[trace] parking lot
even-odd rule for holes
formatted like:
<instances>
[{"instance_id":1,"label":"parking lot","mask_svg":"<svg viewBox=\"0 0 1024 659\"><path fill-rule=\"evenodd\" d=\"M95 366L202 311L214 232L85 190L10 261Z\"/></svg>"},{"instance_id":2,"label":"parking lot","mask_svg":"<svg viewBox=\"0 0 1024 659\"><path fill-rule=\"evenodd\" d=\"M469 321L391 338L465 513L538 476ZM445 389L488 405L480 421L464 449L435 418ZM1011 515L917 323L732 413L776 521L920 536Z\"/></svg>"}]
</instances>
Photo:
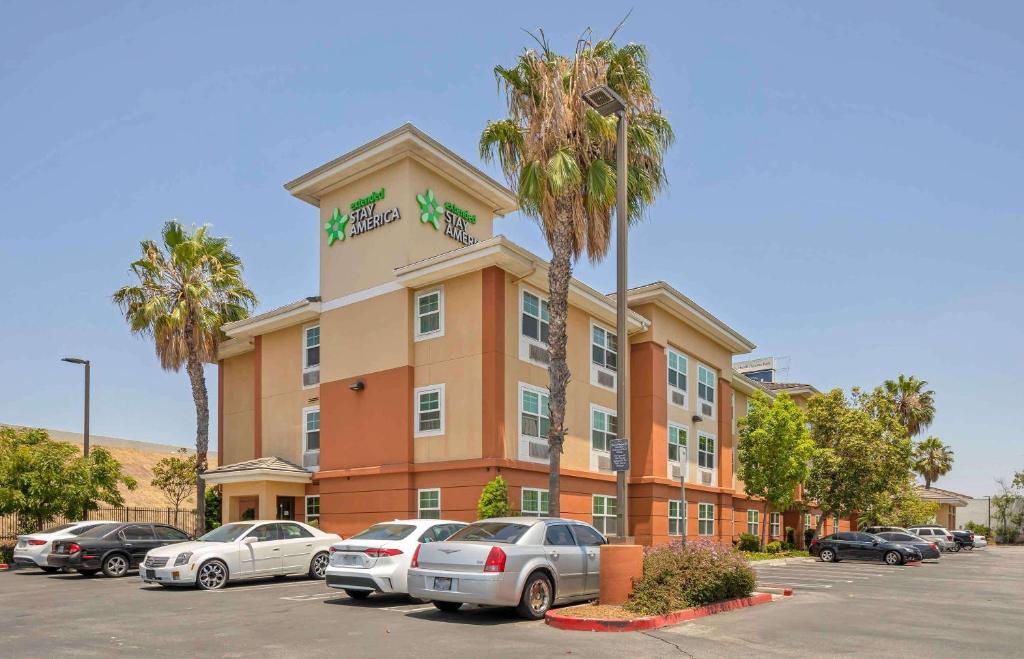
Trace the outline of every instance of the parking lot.
<instances>
[{"instance_id":1,"label":"parking lot","mask_svg":"<svg viewBox=\"0 0 1024 659\"><path fill-rule=\"evenodd\" d=\"M267 656L568 656L803 656L911 652L915 655L1021 656L1024 652L1024 593L1024 549L990 548L969 553L946 555L938 562L892 569L881 564L812 562L757 568L760 585L792 585L797 593L791 598L647 633L607 634L565 632L519 619L505 609L468 608L454 616L401 597L375 597L359 603L317 581L288 579L243 583L218 591L175 590L144 586L135 575L119 580L23 570L0 573L0 656L43 657L58 655L237 656L258 653Z\"/></svg>"}]
</instances>

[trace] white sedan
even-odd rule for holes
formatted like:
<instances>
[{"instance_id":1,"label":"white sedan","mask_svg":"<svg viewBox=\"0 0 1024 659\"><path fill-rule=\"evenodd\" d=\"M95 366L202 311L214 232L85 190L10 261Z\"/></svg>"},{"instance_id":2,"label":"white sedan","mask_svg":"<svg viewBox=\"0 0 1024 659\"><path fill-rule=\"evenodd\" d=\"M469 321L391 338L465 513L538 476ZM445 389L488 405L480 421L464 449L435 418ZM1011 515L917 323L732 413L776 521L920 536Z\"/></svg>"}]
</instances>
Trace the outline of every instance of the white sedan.
<instances>
[{"instance_id":1,"label":"white sedan","mask_svg":"<svg viewBox=\"0 0 1024 659\"><path fill-rule=\"evenodd\" d=\"M102 520L91 520L63 524L48 528L36 533L18 536L13 555L13 561L15 565L40 567L44 572L58 572L60 568L48 565L48 557L52 549L53 541L75 537L98 525L108 523Z\"/></svg>"},{"instance_id":2,"label":"white sedan","mask_svg":"<svg viewBox=\"0 0 1024 659\"><path fill-rule=\"evenodd\" d=\"M419 544L446 540L451 534L468 525L464 522L433 519L409 519L376 524L342 542L331 547L330 563L326 573L326 582L329 587L341 589L354 599L364 599L374 592L389 593L407 593L407 575L411 559Z\"/></svg>"},{"instance_id":3,"label":"white sedan","mask_svg":"<svg viewBox=\"0 0 1024 659\"><path fill-rule=\"evenodd\" d=\"M327 533L308 525L292 521L251 521L226 524L193 541L159 548L149 551L139 571L142 581L166 586L179 585L195 585L202 589L213 590L222 588L230 581L280 575L305 574L312 578L323 578L328 564L330 547L341 539L340 535Z\"/></svg>"}]
</instances>

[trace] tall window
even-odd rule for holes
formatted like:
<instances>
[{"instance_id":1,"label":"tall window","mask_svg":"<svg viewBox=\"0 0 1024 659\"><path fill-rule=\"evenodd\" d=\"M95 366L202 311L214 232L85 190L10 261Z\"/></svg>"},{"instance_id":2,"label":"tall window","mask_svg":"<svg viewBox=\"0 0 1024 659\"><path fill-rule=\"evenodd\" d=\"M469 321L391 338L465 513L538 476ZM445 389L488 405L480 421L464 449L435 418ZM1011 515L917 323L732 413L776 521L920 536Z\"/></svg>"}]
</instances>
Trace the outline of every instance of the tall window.
<instances>
[{"instance_id":1,"label":"tall window","mask_svg":"<svg viewBox=\"0 0 1024 659\"><path fill-rule=\"evenodd\" d=\"M548 344L549 320L549 309L548 302L529 292L523 290L522 311L522 335L545 344Z\"/></svg>"},{"instance_id":2,"label":"tall window","mask_svg":"<svg viewBox=\"0 0 1024 659\"><path fill-rule=\"evenodd\" d=\"M715 437L701 433L698 436L698 467L705 469L714 469L715 465L715 446L716 442Z\"/></svg>"},{"instance_id":3,"label":"tall window","mask_svg":"<svg viewBox=\"0 0 1024 659\"><path fill-rule=\"evenodd\" d=\"M307 524L311 524L318 526L320 514L320 499L319 495L311 495L305 497L305 519Z\"/></svg>"},{"instance_id":4,"label":"tall window","mask_svg":"<svg viewBox=\"0 0 1024 659\"><path fill-rule=\"evenodd\" d=\"M616 335L596 325L592 325L592 362L600 367L615 371L617 367L617 339Z\"/></svg>"},{"instance_id":5,"label":"tall window","mask_svg":"<svg viewBox=\"0 0 1024 659\"><path fill-rule=\"evenodd\" d=\"M443 294L441 288L418 294L416 298L416 338L420 340L444 335L443 314Z\"/></svg>"},{"instance_id":6,"label":"tall window","mask_svg":"<svg viewBox=\"0 0 1024 659\"><path fill-rule=\"evenodd\" d=\"M771 537L781 537L781 513L777 512L771 512L769 518L770 524L769 533Z\"/></svg>"},{"instance_id":7,"label":"tall window","mask_svg":"<svg viewBox=\"0 0 1024 659\"><path fill-rule=\"evenodd\" d=\"M751 509L747 510L747 533L754 535L759 535L759 511Z\"/></svg>"},{"instance_id":8,"label":"tall window","mask_svg":"<svg viewBox=\"0 0 1024 659\"><path fill-rule=\"evenodd\" d=\"M803 524L804 528L813 528L812 524L811 515L810 513L804 513L803 518Z\"/></svg>"},{"instance_id":9,"label":"tall window","mask_svg":"<svg viewBox=\"0 0 1024 659\"><path fill-rule=\"evenodd\" d=\"M416 415L416 436L440 435L444 433L444 385L433 385L415 389Z\"/></svg>"},{"instance_id":10,"label":"tall window","mask_svg":"<svg viewBox=\"0 0 1024 659\"><path fill-rule=\"evenodd\" d=\"M319 325L305 327L303 334L303 361L302 384L305 389L319 384L320 344L320 329Z\"/></svg>"},{"instance_id":11,"label":"tall window","mask_svg":"<svg viewBox=\"0 0 1024 659\"><path fill-rule=\"evenodd\" d=\"M687 357L670 349L668 351L668 384L670 388L669 402L678 406L687 407L687 396L688 386L687 382L688 362Z\"/></svg>"},{"instance_id":12,"label":"tall window","mask_svg":"<svg viewBox=\"0 0 1024 659\"><path fill-rule=\"evenodd\" d=\"M668 461L676 463L684 463L686 460L688 440L688 429L670 424L668 430Z\"/></svg>"},{"instance_id":13,"label":"tall window","mask_svg":"<svg viewBox=\"0 0 1024 659\"><path fill-rule=\"evenodd\" d=\"M668 534L671 536L681 536L685 535L687 524L686 505L680 506L680 500L669 500L668 505L669 529Z\"/></svg>"},{"instance_id":14,"label":"tall window","mask_svg":"<svg viewBox=\"0 0 1024 659\"><path fill-rule=\"evenodd\" d=\"M593 525L596 529L606 536L612 536L617 535L616 516L616 497L600 495L593 495L592 503Z\"/></svg>"},{"instance_id":15,"label":"tall window","mask_svg":"<svg viewBox=\"0 0 1024 659\"><path fill-rule=\"evenodd\" d=\"M609 411L598 408L592 408L592 425L591 429L593 450L605 452L609 450L609 440L617 437L618 428L617 423L617 416Z\"/></svg>"},{"instance_id":16,"label":"tall window","mask_svg":"<svg viewBox=\"0 0 1024 659\"><path fill-rule=\"evenodd\" d=\"M304 410L303 451L308 452L319 451L320 447L320 409L317 407L313 408L308 408Z\"/></svg>"},{"instance_id":17,"label":"tall window","mask_svg":"<svg viewBox=\"0 0 1024 659\"><path fill-rule=\"evenodd\" d=\"M440 500L441 494L440 489L424 489L418 490L418 517L422 519L440 519L441 515Z\"/></svg>"},{"instance_id":18,"label":"tall window","mask_svg":"<svg viewBox=\"0 0 1024 659\"><path fill-rule=\"evenodd\" d=\"M704 536L709 536L714 534L714 505L707 503L700 503L698 506L698 534Z\"/></svg>"},{"instance_id":19,"label":"tall window","mask_svg":"<svg viewBox=\"0 0 1024 659\"><path fill-rule=\"evenodd\" d=\"M714 416L716 381L715 373L703 365L698 365L698 398L702 403L706 403L710 408L709 416ZM708 411L705 407L701 412Z\"/></svg>"},{"instance_id":20,"label":"tall window","mask_svg":"<svg viewBox=\"0 0 1024 659\"><path fill-rule=\"evenodd\" d=\"M521 512L522 516L539 517L547 516L549 509L549 494L548 490L528 488L522 488L521 499Z\"/></svg>"},{"instance_id":21,"label":"tall window","mask_svg":"<svg viewBox=\"0 0 1024 659\"><path fill-rule=\"evenodd\" d=\"M521 434L526 437L538 439L546 439L550 432L549 409L549 399L548 394L539 390L521 388Z\"/></svg>"},{"instance_id":22,"label":"tall window","mask_svg":"<svg viewBox=\"0 0 1024 659\"><path fill-rule=\"evenodd\" d=\"M838 532L839 530L839 522L840 520L839 515L834 515L833 518L833 532Z\"/></svg>"}]
</instances>

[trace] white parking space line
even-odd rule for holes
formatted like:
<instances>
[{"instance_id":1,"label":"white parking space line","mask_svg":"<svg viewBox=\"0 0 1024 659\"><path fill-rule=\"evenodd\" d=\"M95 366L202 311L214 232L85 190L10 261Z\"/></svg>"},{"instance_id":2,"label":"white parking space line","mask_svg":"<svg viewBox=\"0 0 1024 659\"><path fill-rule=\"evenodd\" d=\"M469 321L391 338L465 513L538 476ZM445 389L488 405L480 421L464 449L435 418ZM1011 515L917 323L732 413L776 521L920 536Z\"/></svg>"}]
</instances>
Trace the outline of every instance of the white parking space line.
<instances>
[{"instance_id":1,"label":"white parking space line","mask_svg":"<svg viewBox=\"0 0 1024 659\"><path fill-rule=\"evenodd\" d=\"M834 586L827 584L817 584L795 583L783 583L763 582L758 585L765 586L790 587L799 588L824 589L829 589Z\"/></svg>"},{"instance_id":2,"label":"white parking space line","mask_svg":"<svg viewBox=\"0 0 1024 659\"><path fill-rule=\"evenodd\" d=\"M841 583L855 583L853 579L824 577L813 577L805 575L793 575L792 577L788 577L785 575L770 575L768 579L775 580L784 581L790 578L805 581Z\"/></svg>"},{"instance_id":3,"label":"white parking space line","mask_svg":"<svg viewBox=\"0 0 1024 659\"><path fill-rule=\"evenodd\" d=\"M836 578L845 579L868 580L875 577L865 575L862 573L829 573L802 571L780 571L763 572L764 574L773 576L786 575L792 575L810 578L813 576L820 576L823 578ZM759 570L758 574L763 574Z\"/></svg>"},{"instance_id":4,"label":"white parking space line","mask_svg":"<svg viewBox=\"0 0 1024 659\"><path fill-rule=\"evenodd\" d=\"M238 592L246 592L260 590L269 590L281 588L301 586L316 586L323 587L323 583L315 581L302 582L282 583L264 585L242 586L230 586L217 590L201 591L207 593L222 594Z\"/></svg>"},{"instance_id":5,"label":"white parking space line","mask_svg":"<svg viewBox=\"0 0 1024 659\"><path fill-rule=\"evenodd\" d=\"M340 596L340 594L331 592L324 593L319 593L307 595L287 596L278 598L282 600L301 602L316 601L332 597Z\"/></svg>"}]
</instances>

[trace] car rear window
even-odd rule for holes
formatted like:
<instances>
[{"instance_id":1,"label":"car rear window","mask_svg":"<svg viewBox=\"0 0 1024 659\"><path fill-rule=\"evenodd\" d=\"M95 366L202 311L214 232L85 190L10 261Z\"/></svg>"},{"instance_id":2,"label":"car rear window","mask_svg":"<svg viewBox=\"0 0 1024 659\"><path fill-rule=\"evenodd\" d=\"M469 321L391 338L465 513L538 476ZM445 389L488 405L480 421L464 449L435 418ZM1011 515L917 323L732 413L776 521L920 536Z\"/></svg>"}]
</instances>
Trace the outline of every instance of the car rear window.
<instances>
[{"instance_id":1,"label":"car rear window","mask_svg":"<svg viewBox=\"0 0 1024 659\"><path fill-rule=\"evenodd\" d=\"M404 524L384 523L374 525L351 537L351 539L377 540L392 541L404 539L412 533L416 528L416 526Z\"/></svg>"},{"instance_id":2,"label":"car rear window","mask_svg":"<svg viewBox=\"0 0 1024 659\"><path fill-rule=\"evenodd\" d=\"M100 524L79 535L80 538L97 538L104 537L111 532L121 527L123 525L111 523Z\"/></svg>"},{"instance_id":3,"label":"car rear window","mask_svg":"<svg viewBox=\"0 0 1024 659\"><path fill-rule=\"evenodd\" d=\"M73 524L62 524L58 525L44 529L39 533L47 534L52 533L56 533L67 529L75 525Z\"/></svg>"},{"instance_id":4,"label":"car rear window","mask_svg":"<svg viewBox=\"0 0 1024 659\"><path fill-rule=\"evenodd\" d=\"M529 527L528 525L503 522L481 522L472 524L458 531L450 537L448 541L470 541L493 542L513 544L520 539Z\"/></svg>"}]
</instances>

